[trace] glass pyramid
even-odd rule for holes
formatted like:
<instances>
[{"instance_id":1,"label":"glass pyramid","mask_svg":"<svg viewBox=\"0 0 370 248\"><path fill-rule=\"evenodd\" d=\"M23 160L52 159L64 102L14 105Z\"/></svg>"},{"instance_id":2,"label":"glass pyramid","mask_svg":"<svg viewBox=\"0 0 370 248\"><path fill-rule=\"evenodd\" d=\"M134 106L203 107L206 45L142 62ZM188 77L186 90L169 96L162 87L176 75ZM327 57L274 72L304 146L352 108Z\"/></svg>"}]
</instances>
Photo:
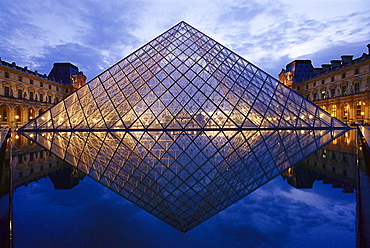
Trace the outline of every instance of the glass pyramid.
<instances>
[{"instance_id":1,"label":"glass pyramid","mask_svg":"<svg viewBox=\"0 0 370 248\"><path fill-rule=\"evenodd\" d=\"M275 177L288 168L348 130L347 126L244 59L186 23L181 22L175 26L126 57L23 127L18 130L29 138L132 202L178 229L185 232L219 212Z\"/></svg>"},{"instance_id":2,"label":"glass pyramid","mask_svg":"<svg viewBox=\"0 0 370 248\"><path fill-rule=\"evenodd\" d=\"M286 128L342 128L347 126L301 96L285 86L263 71L183 21L137 50L92 80L87 84L26 125L21 129L52 130L187 130L269 128L277 129Z\"/></svg>"}]
</instances>

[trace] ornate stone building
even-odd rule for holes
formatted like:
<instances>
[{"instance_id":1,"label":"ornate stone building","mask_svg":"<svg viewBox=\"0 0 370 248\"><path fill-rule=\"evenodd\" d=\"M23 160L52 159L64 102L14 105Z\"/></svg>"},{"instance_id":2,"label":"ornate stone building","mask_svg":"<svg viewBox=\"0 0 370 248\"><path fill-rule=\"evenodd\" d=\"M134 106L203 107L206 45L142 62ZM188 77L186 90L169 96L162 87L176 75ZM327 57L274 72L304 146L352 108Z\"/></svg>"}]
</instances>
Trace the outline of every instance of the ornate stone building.
<instances>
[{"instance_id":1,"label":"ornate stone building","mask_svg":"<svg viewBox=\"0 0 370 248\"><path fill-rule=\"evenodd\" d=\"M26 67L17 66L15 62L11 63L0 60L0 127L6 127L17 128L22 126L32 119L33 119L41 113L46 110L78 88L85 84L86 78L78 69L75 65L68 63L55 63L49 75L41 74L36 71L31 71Z\"/></svg>"},{"instance_id":2,"label":"ornate stone building","mask_svg":"<svg viewBox=\"0 0 370 248\"><path fill-rule=\"evenodd\" d=\"M338 119L346 123L361 123L368 126L370 122L370 43L368 46L369 52L363 54L360 58L353 59L353 55L342 55L340 60L331 60L329 64L324 64L319 68L313 68L310 60L296 60L290 63L283 69L279 75L279 80L288 86L316 104Z\"/></svg>"}]
</instances>

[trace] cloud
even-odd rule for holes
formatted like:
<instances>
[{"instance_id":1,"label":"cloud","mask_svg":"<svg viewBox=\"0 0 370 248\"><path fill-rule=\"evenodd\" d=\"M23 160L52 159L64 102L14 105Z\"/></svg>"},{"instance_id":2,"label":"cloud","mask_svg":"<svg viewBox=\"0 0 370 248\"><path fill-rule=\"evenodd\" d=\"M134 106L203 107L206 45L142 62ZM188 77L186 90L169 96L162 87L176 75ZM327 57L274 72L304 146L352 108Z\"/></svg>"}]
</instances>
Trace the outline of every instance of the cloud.
<instances>
[{"instance_id":1,"label":"cloud","mask_svg":"<svg viewBox=\"0 0 370 248\"><path fill-rule=\"evenodd\" d=\"M90 76L98 75L103 68L107 68L174 25L183 20L226 46L275 77L286 64L295 59L319 57L321 52L335 47L341 49L354 43L362 43L365 47L370 33L366 28L370 23L369 11L364 8L366 1L322 1L316 0L298 4L287 0L273 1L232 1L210 0L194 1L147 0L135 1L74 1L70 0L60 1L49 0L28 2L17 0L5 4L0 11L2 40L0 44L0 55L3 59L13 61L46 74L45 67L37 67L43 61L34 61L53 49L66 45L75 44L93 56L86 56L90 60L81 59L77 62L72 61L77 55L65 59L74 63L84 62L83 71ZM346 51L338 51L338 56ZM55 56L56 60L60 54Z\"/></svg>"}]
</instances>

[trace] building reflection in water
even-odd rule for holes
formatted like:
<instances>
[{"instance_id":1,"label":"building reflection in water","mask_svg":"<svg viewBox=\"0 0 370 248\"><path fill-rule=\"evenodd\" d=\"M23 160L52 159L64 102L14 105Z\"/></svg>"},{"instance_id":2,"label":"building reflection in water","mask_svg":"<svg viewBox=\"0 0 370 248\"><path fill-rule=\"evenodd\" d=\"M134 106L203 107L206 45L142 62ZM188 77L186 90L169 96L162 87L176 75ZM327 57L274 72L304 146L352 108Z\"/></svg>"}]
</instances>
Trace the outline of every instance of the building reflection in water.
<instances>
[{"instance_id":1,"label":"building reflection in water","mask_svg":"<svg viewBox=\"0 0 370 248\"><path fill-rule=\"evenodd\" d=\"M312 188L314 181L321 180L326 184L332 184L332 188L343 188L343 193L353 193L356 188L356 180L358 168L356 164L357 152L356 138L357 138L356 130L351 130L334 140L323 148L318 150L292 167L282 174L285 179L286 177L289 184L297 188ZM362 153L359 153L359 160L364 160Z\"/></svg>"},{"instance_id":2,"label":"building reflection in water","mask_svg":"<svg viewBox=\"0 0 370 248\"><path fill-rule=\"evenodd\" d=\"M187 132L142 131L132 132L58 132L26 133L27 136L73 166L142 208L181 231L186 232L263 185L289 168L342 134L342 130L251 130L247 131L209 131L199 132L195 131ZM65 181L58 176L52 183Z\"/></svg>"},{"instance_id":3,"label":"building reflection in water","mask_svg":"<svg viewBox=\"0 0 370 248\"><path fill-rule=\"evenodd\" d=\"M38 180L39 179L49 177L54 185L55 189L68 189L77 185L80 179L82 179L85 174L72 167L67 163L56 156L49 151L46 150L25 137L17 133L12 133L11 137L13 146L12 149L12 158L11 162L12 170L12 177L13 187L16 188ZM6 160L9 160L9 153L8 151Z\"/></svg>"}]
</instances>

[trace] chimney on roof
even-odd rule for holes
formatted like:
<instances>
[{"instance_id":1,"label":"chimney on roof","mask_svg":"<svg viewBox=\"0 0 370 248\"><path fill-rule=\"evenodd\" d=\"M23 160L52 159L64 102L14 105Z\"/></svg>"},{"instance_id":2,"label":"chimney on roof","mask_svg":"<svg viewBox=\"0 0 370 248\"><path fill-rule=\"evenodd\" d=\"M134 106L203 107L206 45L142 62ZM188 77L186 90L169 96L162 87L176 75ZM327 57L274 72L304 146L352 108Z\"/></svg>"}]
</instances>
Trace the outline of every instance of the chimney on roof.
<instances>
[{"instance_id":1,"label":"chimney on roof","mask_svg":"<svg viewBox=\"0 0 370 248\"><path fill-rule=\"evenodd\" d=\"M332 60L330 61L331 63L332 68L339 67L341 64L341 60Z\"/></svg>"},{"instance_id":2,"label":"chimney on roof","mask_svg":"<svg viewBox=\"0 0 370 248\"><path fill-rule=\"evenodd\" d=\"M331 69L331 64L322 64L321 66L324 72L325 71Z\"/></svg>"},{"instance_id":3,"label":"chimney on roof","mask_svg":"<svg viewBox=\"0 0 370 248\"><path fill-rule=\"evenodd\" d=\"M370 56L370 44L367 45L368 49L368 53Z\"/></svg>"},{"instance_id":4,"label":"chimney on roof","mask_svg":"<svg viewBox=\"0 0 370 248\"><path fill-rule=\"evenodd\" d=\"M342 64L348 63L348 62L352 61L352 60L354 56L355 55L343 55L341 56L342 62Z\"/></svg>"}]
</instances>

